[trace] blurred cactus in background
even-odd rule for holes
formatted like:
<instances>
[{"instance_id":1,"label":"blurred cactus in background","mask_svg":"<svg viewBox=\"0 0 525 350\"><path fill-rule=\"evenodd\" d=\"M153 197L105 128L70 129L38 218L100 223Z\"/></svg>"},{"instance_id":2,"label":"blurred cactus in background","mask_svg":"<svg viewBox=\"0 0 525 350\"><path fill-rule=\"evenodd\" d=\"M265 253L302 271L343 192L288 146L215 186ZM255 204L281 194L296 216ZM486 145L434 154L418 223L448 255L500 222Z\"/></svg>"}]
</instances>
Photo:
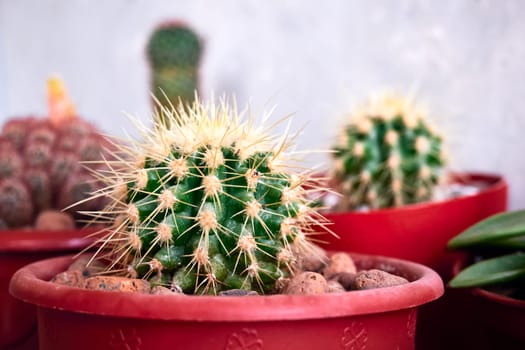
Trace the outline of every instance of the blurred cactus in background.
<instances>
[{"instance_id":1,"label":"blurred cactus in background","mask_svg":"<svg viewBox=\"0 0 525 350\"><path fill-rule=\"evenodd\" d=\"M0 219L5 227L15 228L33 225L38 214L49 209L63 209L88 197L101 186L89 169L90 165L79 163L99 160L105 152L104 148L109 146L93 125L77 117L73 106L60 79L51 77L48 82L48 96L49 118L26 117L9 119L4 125L0 135ZM98 209L102 204L100 199L81 203L73 209L68 209L69 214L77 218L81 217L77 211Z\"/></svg>"},{"instance_id":2,"label":"blurred cactus in background","mask_svg":"<svg viewBox=\"0 0 525 350\"><path fill-rule=\"evenodd\" d=\"M429 126L425 113L416 107L412 100L393 94L384 94L371 99L367 104L358 108L352 113L350 123L343 128L334 150L333 156L335 161L334 178L338 190L343 196L339 206L341 210L351 210L363 208L371 209L392 207L421 202L432 198L435 185L439 182L441 169L445 162L442 150L442 137Z\"/></svg>"},{"instance_id":3,"label":"blurred cactus in background","mask_svg":"<svg viewBox=\"0 0 525 350\"><path fill-rule=\"evenodd\" d=\"M148 43L147 52L149 62L151 67L152 91L157 100L165 106L169 107L169 105L176 106L181 102L185 105L191 104L195 99L198 88L198 71L202 48L202 44L198 36L190 29L186 26L177 22L163 24L158 27L152 35Z\"/></svg>"}]
</instances>

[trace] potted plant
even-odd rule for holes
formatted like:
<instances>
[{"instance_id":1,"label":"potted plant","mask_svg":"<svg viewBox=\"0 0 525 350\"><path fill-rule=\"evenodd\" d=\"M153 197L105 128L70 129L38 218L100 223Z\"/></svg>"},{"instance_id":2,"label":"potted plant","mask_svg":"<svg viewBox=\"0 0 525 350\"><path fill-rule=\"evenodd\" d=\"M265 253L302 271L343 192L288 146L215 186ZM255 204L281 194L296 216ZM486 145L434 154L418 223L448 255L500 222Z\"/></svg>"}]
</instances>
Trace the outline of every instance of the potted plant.
<instances>
[{"instance_id":1,"label":"potted plant","mask_svg":"<svg viewBox=\"0 0 525 350\"><path fill-rule=\"evenodd\" d=\"M333 150L334 165L330 180L341 196L330 210L324 214L333 224L332 228L340 237L327 235L323 238L331 249L385 255L415 261L435 268L444 278L448 275L452 256L446 249L447 241L479 220L506 209L507 203L507 183L500 175L477 173L444 173L446 161L443 149L443 137L430 125L426 114L411 99L395 94L384 94L373 97L364 105L356 109L351 117L351 122L344 127ZM457 192L458 188L465 188L472 193Z\"/></svg>"},{"instance_id":2,"label":"potted plant","mask_svg":"<svg viewBox=\"0 0 525 350\"><path fill-rule=\"evenodd\" d=\"M201 40L195 32L187 25L179 21L169 21L161 24L156 28L148 40L147 49L147 57L151 71L151 83L154 94L154 99L167 107L180 105L181 101L184 105L193 103L196 96L196 92L199 87L199 67L201 59L203 45Z\"/></svg>"},{"instance_id":3,"label":"potted plant","mask_svg":"<svg viewBox=\"0 0 525 350\"><path fill-rule=\"evenodd\" d=\"M450 288L465 288L458 294L463 304L458 310L469 316L469 324L473 326L469 330L485 334L484 343L493 346L497 345L510 349L525 347L525 337L521 327L525 322L525 210L518 210L492 216L475 224L451 240L448 245L450 249L465 251L467 255L457 260L453 271L454 277L449 283Z\"/></svg>"},{"instance_id":4,"label":"potted plant","mask_svg":"<svg viewBox=\"0 0 525 350\"><path fill-rule=\"evenodd\" d=\"M324 221L308 194L310 188L323 192L311 183L312 177L306 172L298 172L289 159L290 145L287 137L271 138L264 126L256 127L253 120L241 118L239 112L225 101L219 104L195 102L192 106L180 106L176 111L160 107L161 116L152 128L143 127L143 139L119 147L120 151L104 179L108 186L103 192L112 199L107 207L94 215L110 226L107 237L100 241L100 249L93 259L106 266L103 273L83 280L84 272L65 271L71 259L63 258L41 261L19 270L11 281L11 294L39 307L40 349L90 349L110 346L115 347L148 349L161 346L201 349L303 349L326 347L383 349L388 348L412 349L414 344L416 308L439 297L443 291L440 277L428 267L402 260L373 256L334 254L328 259L322 250L310 241ZM341 287L343 278L348 286L372 286L381 279L383 288L347 292ZM57 285L56 280L65 280L66 284ZM338 281L328 282L329 275Z\"/></svg>"},{"instance_id":5,"label":"potted plant","mask_svg":"<svg viewBox=\"0 0 525 350\"><path fill-rule=\"evenodd\" d=\"M76 211L69 209L64 212L60 210L80 201L79 210L94 210L103 206L102 200L84 201L93 192L98 189L96 179L87 169L80 166L79 161L91 161L100 159L104 140L93 126L76 116L61 81L57 78L53 78L48 81L49 104L49 118L28 117L11 119L4 124L0 136L0 307L3 315L0 319L0 347L8 346L23 348L36 324L36 316L33 306L23 304L9 295L8 288L10 278L17 269L31 262L44 258L80 251L96 240L85 236L95 233L96 229L80 230L80 222L82 218Z\"/></svg>"}]
</instances>

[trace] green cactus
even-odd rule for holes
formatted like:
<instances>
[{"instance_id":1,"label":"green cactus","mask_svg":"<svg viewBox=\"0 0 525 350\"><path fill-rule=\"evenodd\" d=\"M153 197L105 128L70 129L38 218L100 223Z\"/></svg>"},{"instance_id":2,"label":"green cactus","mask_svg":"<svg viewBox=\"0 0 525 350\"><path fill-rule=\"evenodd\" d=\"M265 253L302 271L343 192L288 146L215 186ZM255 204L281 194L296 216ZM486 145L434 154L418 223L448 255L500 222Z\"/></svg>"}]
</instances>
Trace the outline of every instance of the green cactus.
<instances>
[{"instance_id":1,"label":"green cactus","mask_svg":"<svg viewBox=\"0 0 525 350\"><path fill-rule=\"evenodd\" d=\"M442 138L429 126L424 113L416 108L412 102L402 97L394 95L382 95L360 108L351 116L352 121L343 129L333 154L335 161L334 179L342 196L340 210L352 210L362 208L372 209L393 207L431 200L435 185L439 183L441 170L445 162L442 150Z\"/></svg>"},{"instance_id":2,"label":"green cactus","mask_svg":"<svg viewBox=\"0 0 525 350\"><path fill-rule=\"evenodd\" d=\"M159 68L163 68L173 66L194 66L199 61L201 52L201 44L199 39L193 31L184 25L177 23L163 24L157 29L149 40L148 49L148 55L153 66Z\"/></svg>"},{"instance_id":3,"label":"green cactus","mask_svg":"<svg viewBox=\"0 0 525 350\"><path fill-rule=\"evenodd\" d=\"M202 47L200 40L196 34L189 28L179 23L168 23L162 25L154 32L149 41L147 49L148 58L152 69L152 90L157 100L166 106L177 106L181 101L183 105L191 104L195 97L196 92L198 88L198 69Z\"/></svg>"},{"instance_id":4,"label":"green cactus","mask_svg":"<svg viewBox=\"0 0 525 350\"><path fill-rule=\"evenodd\" d=\"M89 188L93 192L99 189L93 176L86 176L86 171L79 162L100 160L104 154L103 147L107 142L92 125L75 116L72 106L68 99L60 80L52 78L49 83L50 118L40 118L28 117L11 119L5 123L0 134L0 179L9 191L3 194L0 203L0 218L10 229L33 224L38 214L45 209L61 209L80 200L90 197L90 193L81 192L81 188ZM92 201L91 204L85 203L80 209L94 210L101 201ZM67 210L73 217L84 218L77 208ZM28 201L20 204L16 201ZM78 183L75 188L71 183ZM91 167L88 163L84 167Z\"/></svg>"},{"instance_id":5,"label":"green cactus","mask_svg":"<svg viewBox=\"0 0 525 350\"><path fill-rule=\"evenodd\" d=\"M162 110L166 117L175 121L169 127L158 121L153 128L144 130L144 141L131 141L131 146L120 146L123 154L116 158L127 159L120 164L112 163L113 172L100 174L107 184L105 194L112 199L104 211L93 213L94 217L110 219L111 228L108 237L101 242L102 247L111 248L113 261L110 270L127 272L133 276L148 279L154 284L164 284L188 293L203 294L215 294L224 289L251 289L266 293L274 291L276 282L294 273L295 257L297 253L316 254L308 238L323 218L312 208L307 189L321 191L306 173L294 174L284 162L289 144L286 139L275 141L261 128L254 128L251 120L244 120L225 102L217 106L212 103L204 104L196 100L192 106L181 106L176 110Z\"/></svg>"},{"instance_id":6,"label":"green cactus","mask_svg":"<svg viewBox=\"0 0 525 350\"><path fill-rule=\"evenodd\" d=\"M168 98L169 102L163 104L167 106L170 104L175 106L181 102L185 103L192 102L195 96L195 93L198 87L197 76L198 73L196 67L170 67L153 70L153 84L156 91L156 98L162 102Z\"/></svg>"}]
</instances>

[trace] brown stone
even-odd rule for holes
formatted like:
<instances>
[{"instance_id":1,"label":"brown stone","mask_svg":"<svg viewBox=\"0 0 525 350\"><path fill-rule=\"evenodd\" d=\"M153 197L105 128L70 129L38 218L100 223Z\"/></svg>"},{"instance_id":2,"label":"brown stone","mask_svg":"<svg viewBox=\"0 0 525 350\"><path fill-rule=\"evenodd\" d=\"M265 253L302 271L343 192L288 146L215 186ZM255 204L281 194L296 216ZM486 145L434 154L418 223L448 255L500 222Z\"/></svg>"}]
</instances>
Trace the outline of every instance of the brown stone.
<instances>
[{"instance_id":1,"label":"brown stone","mask_svg":"<svg viewBox=\"0 0 525 350\"><path fill-rule=\"evenodd\" d=\"M354 263L351 257L346 253L334 253L330 258L328 265L323 269L323 274L326 279L331 279L335 276L341 273L356 273L356 268Z\"/></svg>"},{"instance_id":2,"label":"brown stone","mask_svg":"<svg viewBox=\"0 0 525 350\"><path fill-rule=\"evenodd\" d=\"M296 268L300 271L307 271L318 272L325 267L329 260L326 253L324 249L316 245L309 245L307 249L298 249L294 244L290 245L290 246L294 255L296 256Z\"/></svg>"},{"instance_id":3,"label":"brown stone","mask_svg":"<svg viewBox=\"0 0 525 350\"><path fill-rule=\"evenodd\" d=\"M104 265L97 261L93 261L89 266L86 266L90 259L90 256L82 256L74 260L67 270L56 275L52 280L52 282L63 285L67 285L69 286L83 288L85 283L86 278L93 276L100 272L104 270Z\"/></svg>"},{"instance_id":4,"label":"brown stone","mask_svg":"<svg viewBox=\"0 0 525 350\"><path fill-rule=\"evenodd\" d=\"M239 289L229 289L231 290L227 290L219 292L219 296L254 296L259 295L256 291Z\"/></svg>"},{"instance_id":5,"label":"brown stone","mask_svg":"<svg viewBox=\"0 0 525 350\"><path fill-rule=\"evenodd\" d=\"M82 272L85 277L89 277L97 275L99 273L104 271L106 267L103 263L98 260L94 260L90 262L91 258L90 256L81 256L73 261L73 263L69 266L68 271L74 271L78 270Z\"/></svg>"},{"instance_id":6,"label":"brown stone","mask_svg":"<svg viewBox=\"0 0 525 350\"><path fill-rule=\"evenodd\" d=\"M344 287L338 282L335 280L329 280L327 283L327 292L330 293L337 293L344 292L346 291Z\"/></svg>"},{"instance_id":7,"label":"brown stone","mask_svg":"<svg viewBox=\"0 0 525 350\"><path fill-rule=\"evenodd\" d=\"M75 228L75 223L73 219L69 214L54 210L45 210L40 213L37 218L35 224L35 230L47 230L51 231L64 230L70 230Z\"/></svg>"},{"instance_id":8,"label":"brown stone","mask_svg":"<svg viewBox=\"0 0 525 350\"><path fill-rule=\"evenodd\" d=\"M345 290L351 290L353 287L354 282L356 274L355 273L341 272L336 275L332 276L332 280L334 280L341 284Z\"/></svg>"},{"instance_id":9,"label":"brown stone","mask_svg":"<svg viewBox=\"0 0 525 350\"><path fill-rule=\"evenodd\" d=\"M52 280L52 282L62 285L73 287L84 288L85 278L81 270L77 270L71 271L68 270L60 273L55 276Z\"/></svg>"},{"instance_id":10,"label":"brown stone","mask_svg":"<svg viewBox=\"0 0 525 350\"><path fill-rule=\"evenodd\" d=\"M175 291L163 286L156 286L151 289L150 293L156 295L167 295L180 294Z\"/></svg>"},{"instance_id":11,"label":"brown stone","mask_svg":"<svg viewBox=\"0 0 525 350\"><path fill-rule=\"evenodd\" d=\"M114 276L93 276L95 277L90 277L85 280L84 288L97 290L116 291L127 292L150 293L151 291L150 284L145 280Z\"/></svg>"},{"instance_id":12,"label":"brown stone","mask_svg":"<svg viewBox=\"0 0 525 350\"><path fill-rule=\"evenodd\" d=\"M283 294L290 294L294 295L303 294L322 294L327 292L328 288L327 282L325 278L319 273L306 271L296 275L291 279L286 287L283 292Z\"/></svg>"},{"instance_id":13,"label":"brown stone","mask_svg":"<svg viewBox=\"0 0 525 350\"><path fill-rule=\"evenodd\" d=\"M375 269L370 269L372 270L367 270L358 272L355 277L353 285L353 289L361 290L394 286L408 283L408 280L402 277L394 275L384 271Z\"/></svg>"}]
</instances>

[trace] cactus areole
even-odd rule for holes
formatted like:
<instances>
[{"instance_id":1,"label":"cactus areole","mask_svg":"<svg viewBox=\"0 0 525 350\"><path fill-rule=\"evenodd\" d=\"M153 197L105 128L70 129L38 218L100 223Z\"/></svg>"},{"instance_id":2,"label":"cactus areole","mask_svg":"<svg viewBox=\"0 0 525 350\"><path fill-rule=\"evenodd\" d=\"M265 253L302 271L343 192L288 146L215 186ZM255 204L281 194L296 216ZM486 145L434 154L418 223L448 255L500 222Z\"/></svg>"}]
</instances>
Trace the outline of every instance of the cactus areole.
<instances>
[{"instance_id":1,"label":"cactus areole","mask_svg":"<svg viewBox=\"0 0 525 350\"><path fill-rule=\"evenodd\" d=\"M350 210L364 208L372 209L394 207L431 200L435 185L439 183L441 169L445 162L442 152L442 138L429 125L425 118L424 112L420 110L408 99L398 96L385 94L373 99L367 104L357 109L351 116L351 122L342 131L338 141L334 148L335 172L334 177L343 196L340 206L340 210Z\"/></svg>"},{"instance_id":2,"label":"cactus areole","mask_svg":"<svg viewBox=\"0 0 525 350\"><path fill-rule=\"evenodd\" d=\"M296 254L315 254L308 238L323 219L313 208L307 192L319 190L306 173L286 164L290 141L285 137L276 139L269 136L263 127L255 127L252 118L245 118L225 101L217 105L212 102L205 104L197 100L192 106L181 106L175 111L160 107L163 116L154 120L171 119L170 123L157 122L152 128L142 127L142 141L132 141L131 146L120 146L118 158L124 160L109 164L113 171L100 175L107 184L104 194L112 199L103 212L93 213L100 221L112 225L109 234L102 241L102 248L109 248L110 270L194 294L215 294L224 289L250 289L265 293L275 292L279 281L293 274Z\"/></svg>"}]
</instances>

